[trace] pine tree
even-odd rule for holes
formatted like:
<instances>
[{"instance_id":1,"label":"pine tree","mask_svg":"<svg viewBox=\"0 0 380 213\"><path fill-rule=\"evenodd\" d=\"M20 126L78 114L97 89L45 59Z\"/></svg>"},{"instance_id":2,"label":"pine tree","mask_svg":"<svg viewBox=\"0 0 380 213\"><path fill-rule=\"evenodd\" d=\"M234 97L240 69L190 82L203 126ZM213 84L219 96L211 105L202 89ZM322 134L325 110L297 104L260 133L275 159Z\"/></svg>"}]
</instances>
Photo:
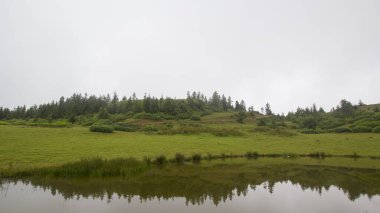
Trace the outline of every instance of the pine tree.
<instances>
[{"instance_id":1,"label":"pine tree","mask_svg":"<svg viewBox=\"0 0 380 213\"><path fill-rule=\"evenodd\" d=\"M268 115L272 115L272 113L271 108L269 103L266 103L265 108L265 114Z\"/></svg>"}]
</instances>

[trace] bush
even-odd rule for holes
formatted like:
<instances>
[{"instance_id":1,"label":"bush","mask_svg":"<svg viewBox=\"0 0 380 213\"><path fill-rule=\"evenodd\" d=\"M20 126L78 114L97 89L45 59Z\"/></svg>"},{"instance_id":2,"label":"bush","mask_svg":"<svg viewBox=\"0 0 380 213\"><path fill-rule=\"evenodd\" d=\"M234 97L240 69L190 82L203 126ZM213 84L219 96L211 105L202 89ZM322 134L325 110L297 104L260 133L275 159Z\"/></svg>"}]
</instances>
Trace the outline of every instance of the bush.
<instances>
[{"instance_id":1,"label":"bush","mask_svg":"<svg viewBox=\"0 0 380 213\"><path fill-rule=\"evenodd\" d=\"M164 128L168 129L172 129L174 127L172 123L164 123Z\"/></svg>"},{"instance_id":2,"label":"bush","mask_svg":"<svg viewBox=\"0 0 380 213\"><path fill-rule=\"evenodd\" d=\"M355 122L355 126L363 126L373 128L377 126L380 126L380 121L371 120L365 119Z\"/></svg>"},{"instance_id":3,"label":"bush","mask_svg":"<svg viewBox=\"0 0 380 213\"><path fill-rule=\"evenodd\" d=\"M192 114L190 113L179 113L181 114L177 115L177 118L182 119L188 119L192 117Z\"/></svg>"},{"instance_id":4,"label":"bush","mask_svg":"<svg viewBox=\"0 0 380 213\"><path fill-rule=\"evenodd\" d=\"M326 130L327 129L331 129L336 128L345 124L345 121L343 120L337 119L327 118L323 120L322 120L319 125L321 128L322 129Z\"/></svg>"},{"instance_id":5,"label":"bush","mask_svg":"<svg viewBox=\"0 0 380 213\"><path fill-rule=\"evenodd\" d=\"M162 114L158 113L156 114L146 113L142 112L144 113L138 113L133 116L134 119L145 119L159 121L159 120L163 120L163 118Z\"/></svg>"},{"instance_id":6,"label":"bush","mask_svg":"<svg viewBox=\"0 0 380 213\"><path fill-rule=\"evenodd\" d=\"M265 126L260 126L258 123L259 126L255 128L254 129L255 132L269 132L273 130L269 127Z\"/></svg>"},{"instance_id":7,"label":"bush","mask_svg":"<svg viewBox=\"0 0 380 213\"><path fill-rule=\"evenodd\" d=\"M161 165L167 162L166 156L162 155L158 156L157 156L154 161L156 164L160 164Z\"/></svg>"},{"instance_id":8,"label":"bush","mask_svg":"<svg viewBox=\"0 0 380 213\"><path fill-rule=\"evenodd\" d=\"M373 131L375 133L380 133L380 126L373 128L372 132Z\"/></svg>"},{"instance_id":9,"label":"bush","mask_svg":"<svg viewBox=\"0 0 380 213\"><path fill-rule=\"evenodd\" d=\"M94 124L95 122L95 121L94 117L86 116L83 115L75 117L76 122L75 120L75 122L81 125L86 126L90 126Z\"/></svg>"},{"instance_id":10,"label":"bush","mask_svg":"<svg viewBox=\"0 0 380 213\"><path fill-rule=\"evenodd\" d=\"M112 126L108 125L99 124L95 124L91 126L90 129L91 132L97 132L108 133L112 133L114 129Z\"/></svg>"},{"instance_id":11,"label":"bush","mask_svg":"<svg viewBox=\"0 0 380 213\"><path fill-rule=\"evenodd\" d=\"M301 127L307 129L314 129L316 128L318 123L317 119L311 116L307 117L302 120Z\"/></svg>"},{"instance_id":12,"label":"bush","mask_svg":"<svg viewBox=\"0 0 380 213\"><path fill-rule=\"evenodd\" d=\"M202 158L201 155L202 154L194 154L194 156L193 154L191 158L193 162L200 162Z\"/></svg>"},{"instance_id":13,"label":"bush","mask_svg":"<svg viewBox=\"0 0 380 213\"><path fill-rule=\"evenodd\" d=\"M245 118L247 117L247 114L244 112L239 112L236 117L236 121L239 123L243 123Z\"/></svg>"},{"instance_id":14,"label":"bush","mask_svg":"<svg viewBox=\"0 0 380 213\"><path fill-rule=\"evenodd\" d=\"M160 130L156 127L152 125L148 125L144 126L144 131L151 132L157 131Z\"/></svg>"},{"instance_id":15,"label":"bush","mask_svg":"<svg viewBox=\"0 0 380 213\"><path fill-rule=\"evenodd\" d=\"M352 130L353 132L358 133L367 133L372 131L372 128L363 126L356 126L358 127L354 127Z\"/></svg>"},{"instance_id":16,"label":"bush","mask_svg":"<svg viewBox=\"0 0 380 213\"><path fill-rule=\"evenodd\" d=\"M199 121L201 119L199 115L192 115L190 119L194 121Z\"/></svg>"},{"instance_id":17,"label":"bush","mask_svg":"<svg viewBox=\"0 0 380 213\"><path fill-rule=\"evenodd\" d=\"M309 157L316 158L324 158L328 156L328 155L323 152L314 152L316 153L311 153L310 152Z\"/></svg>"},{"instance_id":18,"label":"bush","mask_svg":"<svg viewBox=\"0 0 380 213\"><path fill-rule=\"evenodd\" d=\"M257 152L247 152L246 155L247 158L251 158L256 159L260 156L259 155Z\"/></svg>"},{"instance_id":19,"label":"bush","mask_svg":"<svg viewBox=\"0 0 380 213\"><path fill-rule=\"evenodd\" d=\"M261 118L257 120L256 124L259 126L266 126L267 124L266 125L266 120L263 118Z\"/></svg>"},{"instance_id":20,"label":"bush","mask_svg":"<svg viewBox=\"0 0 380 213\"><path fill-rule=\"evenodd\" d=\"M144 162L148 164L149 165L150 165L152 161L151 157L147 156L144 156Z\"/></svg>"},{"instance_id":21,"label":"bush","mask_svg":"<svg viewBox=\"0 0 380 213\"><path fill-rule=\"evenodd\" d=\"M185 160L185 156L184 155L180 153L176 153L175 155L175 159L174 159L176 163L180 163L179 164L184 162Z\"/></svg>"},{"instance_id":22,"label":"bush","mask_svg":"<svg viewBox=\"0 0 380 213\"><path fill-rule=\"evenodd\" d=\"M125 120L129 118L130 117L126 114L114 114L112 115L111 115L109 119L113 122L120 122Z\"/></svg>"},{"instance_id":23,"label":"bush","mask_svg":"<svg viewBox=\"0 0 380 213\"><path fill-rule=\"evenodd\" d=\"M346 127L338 127L334 129L334 132L337 133L349 133L353 131L349 128L347 127Z\"/></svg>"},{"instance_id":24,"label":"bush","mask_svg":"<svg viewBox=\"0 0 380 213\"><path fill-rule=\"evenodd\" d=\"M113 125L115 130L118 131L130 132L134 132L138 130L138 126L132 124L122 123L117 123Z\"/></svg>"}]
</instances>

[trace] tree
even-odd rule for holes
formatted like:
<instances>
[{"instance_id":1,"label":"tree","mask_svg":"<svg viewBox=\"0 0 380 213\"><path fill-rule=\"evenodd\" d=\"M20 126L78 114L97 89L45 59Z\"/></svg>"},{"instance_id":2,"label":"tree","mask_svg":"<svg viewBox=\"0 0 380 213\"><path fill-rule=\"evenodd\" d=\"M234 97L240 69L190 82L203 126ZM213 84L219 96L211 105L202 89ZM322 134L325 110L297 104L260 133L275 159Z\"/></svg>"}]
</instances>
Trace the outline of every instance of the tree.
<instances>
[{"instance_id":1,"label":"tree","mask_svg":"<svg viewBox=\"0 0 380 213\"><path fill-rule=\"evenodd\" d=\"M348 101L344 99L340 101L340 106L337 106L337 107L334 113L339 117L347 117L352 116L355 110L355 107Z\"/></svg>"},{"instance_id":2,"label":"tree","mask_svg":"<svg viewBox=\"0 0 380 213\"><path fill-rule=\"evenodd\" d=\"M246 111L246 106L244 100L241 100L240 105L242 111Z\"/></svg>"},{"instance_id":3,"label":"tree","mask_svg":"<svg viewBox=\"0 0 380 213\"><path fill-rule=\"evenodd\" d=\"M221 111L222 107L221 97L220 96L217 91L215 91L212 96L211 101L211 106L214 111Z\"/></svg>"},{"instance_id":4,"label":"tree","mask_svg":"<svg viewBox=\"0 0 380 213\"><path fill-rule=\"evenodd\" d=\"M272 115L272 113L271 108L269 103L266 103L265 108L265 114L268 115Z\"/></svg>"},{"instance_id":5,"label":"tree","mask_svg":"<svg viewBox=\"0 0 380 213\"><path fill-rule=\"evenodd\" d=\"M69 120L69 122L73 124L74 122L75 124L76 119L75 115L71 115L68 120Z\"/></svg>"},{"instance_id":6,"label":"tree","mask_svg":"<svg viewBox=\"0 0 380 213\"><path fill-rule=\"evenodd\" d=\"M104 108L101 108L100 113L99 111L98 118L101 119L108 119L110 115L109 115L108 111Z\"/></svg>"},{"instance_id":7,"label":"tree","mask_svg":"<svg viewBox=\"0 0 380 213\"><path fill-rule=\"evenodd\" d=\"M228 103L226 98L223 94L222 96L221 102L223 110L223 111L227 111L229 107L228 108Z\"/></svg>"}]
</instances>

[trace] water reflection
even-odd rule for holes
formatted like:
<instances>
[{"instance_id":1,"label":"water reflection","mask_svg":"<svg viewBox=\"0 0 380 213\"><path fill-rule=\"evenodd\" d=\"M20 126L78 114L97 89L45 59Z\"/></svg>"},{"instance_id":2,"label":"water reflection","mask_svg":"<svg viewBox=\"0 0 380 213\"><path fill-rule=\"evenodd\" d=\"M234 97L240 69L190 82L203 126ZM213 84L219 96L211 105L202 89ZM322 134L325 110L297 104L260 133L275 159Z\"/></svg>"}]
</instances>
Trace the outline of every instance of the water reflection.
<instances>
[{"instance_id":1,"label":"water reflection","mask_svg":"<svg viewBox=\"0 0 380 213\"><path fill-rule=\"evenodd\" d=\"M1 185L0 212L8 212L1 209L11 205L12 199L9 194L15 197L34 196L40 192L51 199L52 197L61 198L67 203L78 201L92 200L105 201L110 205L114 202L122 201L133 206L137 203L144 204L160 203L160 206L173 202L178 206L180 202L185 206L209 206L220 207L226 203L247 202L243 205L250 205L251 201L246 201L247 198L260 202L282 202L274 205L283 205L300 201L308 203L316 209L320 209L311 202L330 203L340 199L335 210L340 210L345 206L350 211L349 204L339 204L343 200L348 203L363 202L357 210L368 210L380 208L380 171L376 169L368 169L346 168L323 166L307 166L295 164L286 164L264 165L258 164L254 161L249 161L242 163L217 163L197 165L168 166L160 168L153 168L148 172L132 178L109 178L105 179L97 178L75 179L53 178L35 178L20 180L4 180ZM274 207L268 206L258 210L265 211ZM304 208L311 208L307 204Z\"/></svg>"}]
</instances>

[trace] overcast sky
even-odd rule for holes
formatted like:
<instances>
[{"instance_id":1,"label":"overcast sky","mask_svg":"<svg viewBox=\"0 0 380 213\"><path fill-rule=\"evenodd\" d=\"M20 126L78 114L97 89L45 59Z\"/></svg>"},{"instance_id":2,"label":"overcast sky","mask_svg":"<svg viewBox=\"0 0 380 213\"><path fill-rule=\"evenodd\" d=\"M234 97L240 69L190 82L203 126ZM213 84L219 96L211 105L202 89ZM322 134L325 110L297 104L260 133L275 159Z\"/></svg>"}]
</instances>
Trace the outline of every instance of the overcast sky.
<instances>
[{"instance_id":1,"label":"overcast sky","mask_svg":"<svg viewBox=\"0 0 380 213\"><path fill-rule=\"evenodd\" d=\"M235 99L243 99L257 110L268 101L276 113L295 110L297 106L309 106L314 103L329 110L344 98L356 103L361 99L365 103L380 103L380 0L374 0L263 0L259 1L249 0L198 0L147 1L141 0L130 1L30 0L0 0L0 106L11 107L24 104L28 106L56 100L61 96L67 97L76 92L100 95L116 91L120 96L131 95L134 91L140 98L146 93L157 96L185 97L187 91L202 91L209 97L214 89Z\"/></svg>"}]
</instances>

